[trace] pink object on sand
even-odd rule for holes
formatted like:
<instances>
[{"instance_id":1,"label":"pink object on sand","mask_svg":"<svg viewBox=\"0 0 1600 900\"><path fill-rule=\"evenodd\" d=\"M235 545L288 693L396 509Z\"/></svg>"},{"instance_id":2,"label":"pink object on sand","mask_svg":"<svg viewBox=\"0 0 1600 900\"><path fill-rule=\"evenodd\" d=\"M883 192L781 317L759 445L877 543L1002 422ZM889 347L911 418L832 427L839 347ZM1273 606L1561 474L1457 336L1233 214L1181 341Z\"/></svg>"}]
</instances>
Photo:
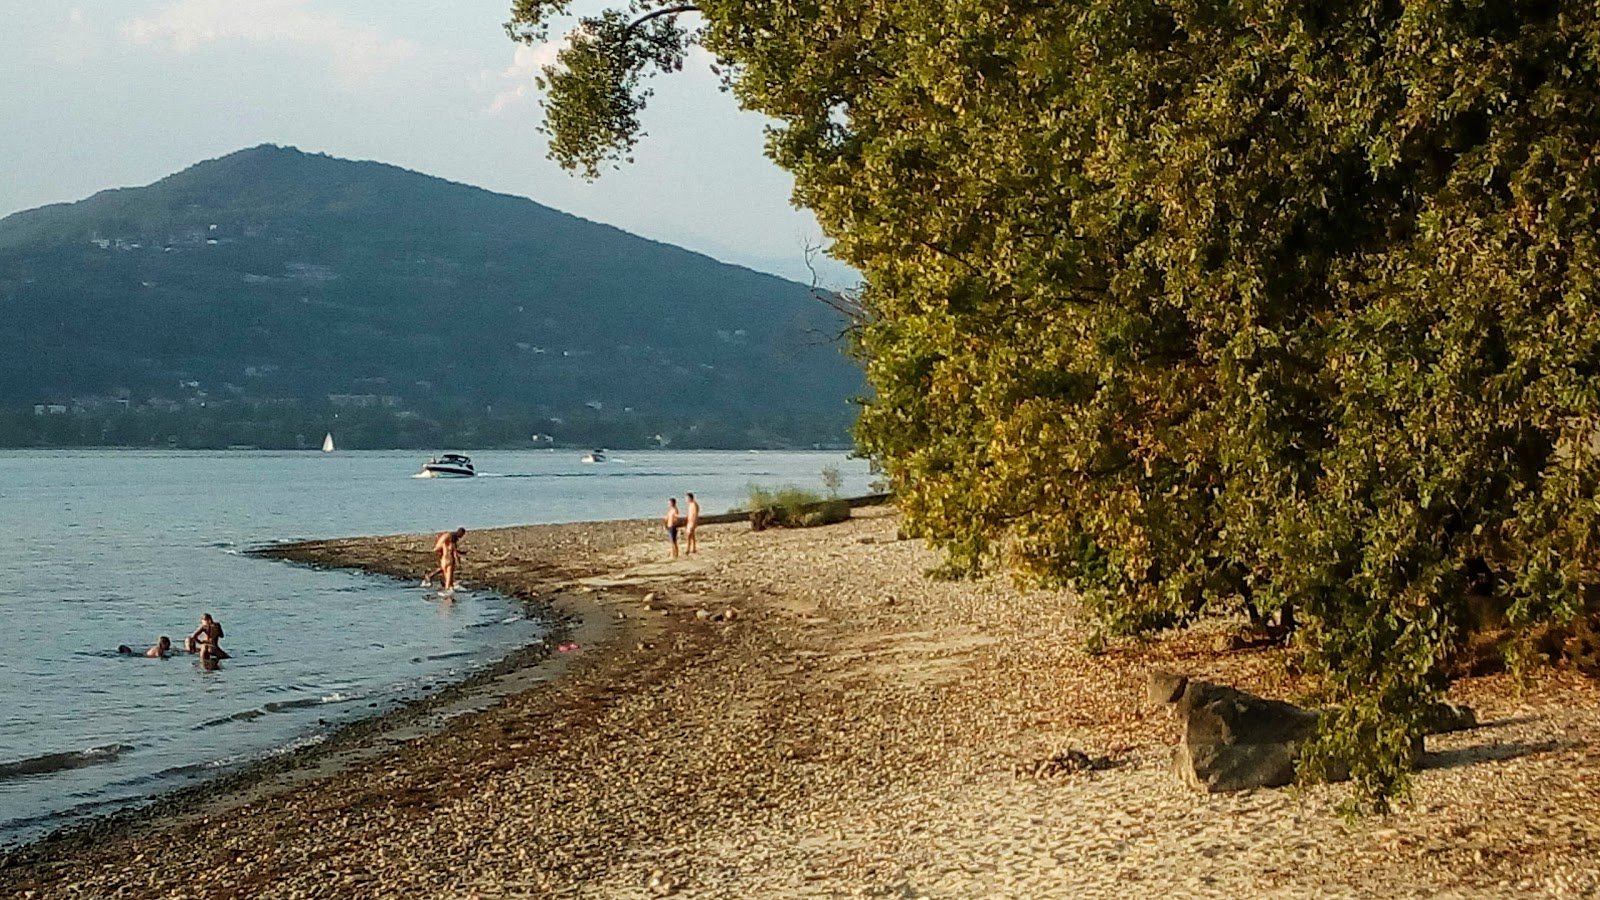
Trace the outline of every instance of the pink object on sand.
<instances>
[{"instance_id":1,"label":"pink object on sand","mask_svg":"<svg viewBox=\"0 0 1600 900\"><path fill-rule=\"evenodd\" d=\"M557 648L558 652L571 652L579 649L579 646L576 642L561 642Z\"/></svg>"}]
</instances>

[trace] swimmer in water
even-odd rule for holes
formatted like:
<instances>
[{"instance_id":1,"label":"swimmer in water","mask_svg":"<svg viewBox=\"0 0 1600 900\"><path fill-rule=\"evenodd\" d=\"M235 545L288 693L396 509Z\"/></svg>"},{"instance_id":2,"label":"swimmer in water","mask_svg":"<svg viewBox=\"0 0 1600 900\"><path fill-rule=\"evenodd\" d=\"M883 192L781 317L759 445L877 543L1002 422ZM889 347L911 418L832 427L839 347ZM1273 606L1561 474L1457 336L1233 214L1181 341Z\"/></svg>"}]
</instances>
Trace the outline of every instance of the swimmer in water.
<instances>
[{"instance_id":1,"label":"swimmer in water","mask_svg":"<svg viewBox=\"0 0 1600 900\"><path fill-rule=\"evenodd\" d=\"M168 636L163 635L159 637L157 644L145 651L144 656L148 658L159 658L164 659L171 652L172 644Z\"/></svg>"}]
</instances>

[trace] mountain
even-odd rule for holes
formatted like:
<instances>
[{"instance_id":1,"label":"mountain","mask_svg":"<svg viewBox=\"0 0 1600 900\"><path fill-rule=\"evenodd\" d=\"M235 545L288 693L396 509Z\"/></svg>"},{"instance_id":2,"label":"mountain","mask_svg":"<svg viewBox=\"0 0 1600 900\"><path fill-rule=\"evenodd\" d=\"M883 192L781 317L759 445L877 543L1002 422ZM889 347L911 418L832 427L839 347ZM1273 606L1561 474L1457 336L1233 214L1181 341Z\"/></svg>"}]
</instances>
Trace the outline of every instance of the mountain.
<instances>
[{"instance_id":1,"label":"mountain","mask_svg":"<svg viewBox=\"0 0 1600 900\"><path fill-rule=\"evenodd\" d=\"M563 443L787 446L845 442L862 372L840 352L845 321L800 285L581 219L534 203L374 162L355 162L266 144L202 163L146 187L104 191L80 202L43 207L0 219L0 308L9 338L0 368L0 444L78 442L282 445L320 436L339 416L342 447L516 444L540 433Z\"/></svg>"}]
</instances>

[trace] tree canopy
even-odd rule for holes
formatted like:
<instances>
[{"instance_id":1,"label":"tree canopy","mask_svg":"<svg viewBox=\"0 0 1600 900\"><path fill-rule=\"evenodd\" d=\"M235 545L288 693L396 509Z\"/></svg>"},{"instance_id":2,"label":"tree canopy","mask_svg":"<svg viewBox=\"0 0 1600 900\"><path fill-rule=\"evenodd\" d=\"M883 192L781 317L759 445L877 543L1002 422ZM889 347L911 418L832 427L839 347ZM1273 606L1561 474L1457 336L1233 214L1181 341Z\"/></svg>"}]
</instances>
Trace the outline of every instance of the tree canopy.
<instances>
[{"instance_id":1,"label":"tree canopy","mask_svg":"<svg viewBox=\"0 0 1600 900\"><path fill-rule=\"evenodd\" d=\"M552 157L591 176L634 146L645 75L678 68L696 41L714 54L740 104L773 118L768 153L796 177L795 201L815 211L838 256L865 274L860 348L875 392L858 425L858 440L889 472L909 528L947 550L954 572L998 563L1042 584L1073 586L1112 629L1146 631L1233 607L1291 619L1335 709L1318 753L1345 759L1368 798L1401 791L1427 703L1442 685L1441 666L1487 616L1523 629L1593 610L1599 501L1600 323L1594 308L1600 222L1600 26L1595 5L1557 0L1336 0L1317 4L1175 0L699 0L692 18L647 1L586 21L547 78ZM508 30L528 40L568 3L518 0Z\"/></svg>"}]
</instances>

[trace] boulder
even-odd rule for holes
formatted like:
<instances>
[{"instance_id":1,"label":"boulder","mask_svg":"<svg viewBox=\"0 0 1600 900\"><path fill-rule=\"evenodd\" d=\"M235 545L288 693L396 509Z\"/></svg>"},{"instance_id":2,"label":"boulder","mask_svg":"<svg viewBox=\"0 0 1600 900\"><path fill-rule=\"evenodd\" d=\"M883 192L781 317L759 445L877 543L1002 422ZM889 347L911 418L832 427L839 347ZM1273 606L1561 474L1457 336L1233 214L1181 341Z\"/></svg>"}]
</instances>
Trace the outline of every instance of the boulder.
<instances>
[{"instance_id":1,"label":"boulder","mask_svg":"<svg viewBox=\"0 0 1600 900\"><path fill-rule=\"evenodd\" d=\"M1295 767L1304 743L1314 737L1321 713L1286 702L1259 697L1233 688L1155 670L1148 675L1147 695L1152 702L1169 704L1182 723L1182 736L1174 754L1173 768L1183 781L1206 792L1219 792L1286 785L1294 781ZM1440 702L1429 711L1424 730L1430 734L1476 727L1476 715L1470 707ZM1348 766L1331 763L1324 774L1332 782L1349 778ZM1412 748L1415 758L1423 753L1422 738L1418 735Z\"/></svg>"},{"instance_id":2,"label":"boulder","mask_svg":"<svg viewBox=\"0 0 1600 900\"><path fill-rule=\"evenodd\" d=\"M1209 793L1286 785L1293 782L1301 745L1315 734L1319 713L1283 701L1267 699L1211 682L1188 680L1175 702L1184 730L1174 758L1174 768L1185 782Z\"/></svg>"}]
</instances>

